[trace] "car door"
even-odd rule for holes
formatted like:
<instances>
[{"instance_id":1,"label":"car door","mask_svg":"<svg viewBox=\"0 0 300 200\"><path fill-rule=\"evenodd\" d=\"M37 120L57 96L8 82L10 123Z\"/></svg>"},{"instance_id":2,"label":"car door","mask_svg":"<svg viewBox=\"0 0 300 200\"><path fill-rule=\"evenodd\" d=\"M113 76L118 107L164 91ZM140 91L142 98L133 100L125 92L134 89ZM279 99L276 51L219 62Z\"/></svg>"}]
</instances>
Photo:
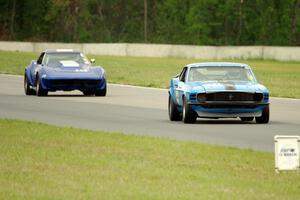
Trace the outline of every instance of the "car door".
<instances>
[{"instance_id":1,"label":"car door","mask_svg":"<svg viewBox=\"0 0 300 200\"><path fill-rule=\"evenodd\" d=\"M185 83L187 71L188 68L186 67L184 67L180 75L179 76L179 81L177 86L176 87L176 100L178 104L178 105L182 105L182 97L184 93L185 87Z\"/></svg>"}]
</instances>

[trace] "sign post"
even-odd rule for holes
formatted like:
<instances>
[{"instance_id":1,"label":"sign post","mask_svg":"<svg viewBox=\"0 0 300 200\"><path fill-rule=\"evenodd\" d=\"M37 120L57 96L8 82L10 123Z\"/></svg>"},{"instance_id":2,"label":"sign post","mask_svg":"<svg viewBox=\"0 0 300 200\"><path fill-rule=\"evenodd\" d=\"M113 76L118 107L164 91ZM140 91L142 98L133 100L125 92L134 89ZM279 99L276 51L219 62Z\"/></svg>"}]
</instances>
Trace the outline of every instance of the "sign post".
<instances>
[{"instance_id":1,"label":"sign post","mask_svg":"<svg viewBox=\"0 0 300 200\"><path fill-rule=\"evenodd\" d=\"M276 172L279 172L285 170L299 170L300 166L299 164L300 144L300 136L291 136L277 135L274 137L275 145L275 168Z\"/></svg>"}]
</instances>

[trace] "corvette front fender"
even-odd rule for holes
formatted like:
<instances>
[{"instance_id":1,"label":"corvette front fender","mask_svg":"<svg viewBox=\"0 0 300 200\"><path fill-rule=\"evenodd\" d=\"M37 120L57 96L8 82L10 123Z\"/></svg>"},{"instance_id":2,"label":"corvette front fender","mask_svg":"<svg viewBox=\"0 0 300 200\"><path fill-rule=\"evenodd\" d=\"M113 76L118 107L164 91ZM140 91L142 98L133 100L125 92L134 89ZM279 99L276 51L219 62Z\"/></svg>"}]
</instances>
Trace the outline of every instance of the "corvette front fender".
<instances>
[{"instance_id":1,"label":"corvette front fender","mask_svg":"<svg viewBox=\"0 0 300 200\"><path fill-rule=\"evenodd\" d=\"M34 81L32 77L29 69L27 68L25 68L25 72L24 76L26 76L28 81L31 86L35 85L34 84Z\"/></svg>"}]
</instances>

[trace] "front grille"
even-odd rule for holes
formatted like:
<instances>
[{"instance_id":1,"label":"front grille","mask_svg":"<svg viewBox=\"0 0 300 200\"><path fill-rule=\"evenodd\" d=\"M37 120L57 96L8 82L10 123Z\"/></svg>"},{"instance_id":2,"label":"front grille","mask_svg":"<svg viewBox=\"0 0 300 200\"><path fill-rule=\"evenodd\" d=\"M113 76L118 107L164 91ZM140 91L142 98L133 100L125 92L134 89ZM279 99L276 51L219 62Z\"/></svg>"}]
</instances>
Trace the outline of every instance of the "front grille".
<instances>
[{"instance_id":1,"label":"front grille","mask_svg":"<svg viewBox=\"0 0 300 200\"><path fill-rule=\"evenodd\" d=\"M209 105L202 105L202 107L207 108L217 108L222 109L226 108L226 109L230 108L232 109L236 108L241 109L253 109L257 108L257 105L235 105L225 104L211 105L207 104Z\"/></svg>"},{"instance_id":2,"label":"front grille","mask_svg":"<svg viewBox=\"0 0 300 200\"><path fill-rule=\"evenodd\" d=\"M261 101L263 98L263 94L261 93L256 93L238 92L217 92L213 93L207 93L206 96L206 101Z\"/></svg>"},{"instance_id":3,"label":"front grille","mask_svg":"<svg viewBox=\"0 0 300 200\"><path fill-rule=\"evenodd\" d=\"M83 86L95 86L101 82L98 80L90 80L74 79L65 79L59 80L61 79L57 79L56 80L52 80L48 81L54 86L80 86L78 87Z\"/></svg>"}]
</instances>

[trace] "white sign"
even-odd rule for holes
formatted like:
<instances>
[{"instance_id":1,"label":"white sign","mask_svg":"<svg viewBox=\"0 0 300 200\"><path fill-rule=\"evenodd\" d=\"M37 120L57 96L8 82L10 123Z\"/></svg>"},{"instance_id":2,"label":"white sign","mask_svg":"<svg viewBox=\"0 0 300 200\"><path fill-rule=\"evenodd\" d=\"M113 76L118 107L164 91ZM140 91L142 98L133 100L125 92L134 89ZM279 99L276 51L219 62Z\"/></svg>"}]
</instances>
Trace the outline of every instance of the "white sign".
<instances>
[{"instance_id":1,"label":"white sign","mask_svg":"<svg viewBox=\"0 0 300 200\"><path fill-rule=\"evenodd\" d=\"M275 143L275 169L276 171L285 170L296 170L300 168L299 163L300 143L300 136L282 136L278 135L274 137Z\"/></svg>"}]
</instances>

